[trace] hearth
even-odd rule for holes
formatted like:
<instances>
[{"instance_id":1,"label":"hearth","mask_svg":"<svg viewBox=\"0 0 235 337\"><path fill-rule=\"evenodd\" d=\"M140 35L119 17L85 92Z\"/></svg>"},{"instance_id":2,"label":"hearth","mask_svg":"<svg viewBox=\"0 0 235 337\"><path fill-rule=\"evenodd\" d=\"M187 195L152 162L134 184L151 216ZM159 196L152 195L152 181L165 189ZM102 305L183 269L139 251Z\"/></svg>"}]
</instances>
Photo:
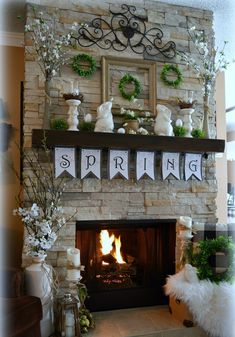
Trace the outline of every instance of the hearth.
<instances>
[{"instance_id":1,"label":"hearth","mask_svg":"<svg viewBox=\"0 0 235 337\"><path fill-rule=\"evenodd\" d=\"M86 285L90 296L86 304L89 309L94 311L115 309L165 304L166 300L162 288L168 274L174 274L175 270L175 233L176 219L165 219L145 220L108 220L86 221L77 221L76 228L76 247L81 250L81 262L85 267L85 271L83 274L83 281Z\"/></svg>"}]
</instances>

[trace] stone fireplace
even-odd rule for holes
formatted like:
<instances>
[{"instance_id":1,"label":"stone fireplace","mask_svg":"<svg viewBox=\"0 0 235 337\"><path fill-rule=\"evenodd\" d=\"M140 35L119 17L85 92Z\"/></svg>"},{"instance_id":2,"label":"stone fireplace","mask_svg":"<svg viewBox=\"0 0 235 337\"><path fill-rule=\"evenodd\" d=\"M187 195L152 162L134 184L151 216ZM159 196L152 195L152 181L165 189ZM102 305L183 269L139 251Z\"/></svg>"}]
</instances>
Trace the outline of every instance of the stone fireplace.
<instances>
[{"instance_id":1,"label":"stone fireplace","mask_svg":"<svg viewBox=\"0 0 235 337\"><path fill-rule=\"evenodd\" d=\"M209 153L208 157L203 159L202 182L193 177L189 181L178 180L171 176L162 181L161 174L160 152L156 164L156 181L145 177L136 182L134 171L134 162L130 163L130 179L126 180L122 178L108 179L106 166L102 166L102 179L90 178L68 178L61 200L67 214L77 214L62 230L52 250L48 252L47 258L59 274L60 287L68 287L66 280L66 250L70 247L78 247L81 251L82 264L86 266L83 276L87 283L91 297L96 303L89 304L98 310L112 308L112 304L105 300L112 291L115 308L146 305L143 299L147 298L150 304L163 304L164 300L161 288L167 275L174 273L179 256L175 240L175 220L180 216L191 216L194 221L205 222L215 222L217 185L215 175L215 154ZM194 25L204 30L207 37L213 36L212 23L212 12L150 1L138 0L135 4L139 12L146 17L149 26L161 26L168 39L174 40L179 49L189 51L187 28ZM194 91L194 97L198 103L198 113L202 108L202 94L201 87L194 74L183 64L179 64L177 60L166 60L161 56L152 58L157 64L157 78L156 97L157 103L166 104L171 108L174 120L178 113L177 107L171 104L170 98L178 96L187 99L189 91ZM25 110L24 121L24 139L26 147L32 147L32 129L41 129L44 109L44 80L33 54L26 52L24 103ZM82 0L76 5L71 2L50 2L51 6L37 6L46 14L46 18L53 18L58 31L67 31L70 24L77 20L89 22L96 17L109 17L110 5L117 5L116 0L89 2ZM95 119L97 106L102 103L101 77L102 73L100 63L102 55L120 57L144 59L144 55L134 55L130 49L120 54L114 51L103 51L95 47L70 50L71 56L81 52L92 54L97 59L97 71L91 79L79 77L79 88L84 97L84 101L81 105L81 114L88 111ZM109 236L121 237L121 247L124 263L118 264L110 252L102 259L100 255L100 230L108 230ZM184 85L177 89L166 87L160 80L160 71L166 62L177 63L184 73ZM60 92L52 98L52 110L55 117L66 117L67 106ZM59 80L78 79L77 74L68 66L63 66ZM32 8L27 6L27 20L33 15ZM30 41L26 35L25 44L32 49ZM214 115L209 122L214 129L215 120ZM122 294L119 288L116 284L121 284ZM102 261L110 264L102 266ZM128 303L124 301L128 296ZM110 287L106 289L108 282ZM110 146L106 143L105 148ZM66 139L66 134L62 138Z\"/></svg>"},{"instance_id":2,"label":"stone fireplace","mask_svg":"<svg viewBox=\"0 0 235 337\"><path fill-rule=\"evenodd\" d=\"M166 276L173 273L175 269L175 221L165 219L150 220L109 220L77 221L76 228L76 247L80 249L81 253L81 263L85 266L85 270L83 274L83 282L86 283L90 297L87 302L87 306L93 311L102 310L145 306L149 305L164 304L166 301L163 294L162 287L164 285Z\"/></svg>"}]
</instances>

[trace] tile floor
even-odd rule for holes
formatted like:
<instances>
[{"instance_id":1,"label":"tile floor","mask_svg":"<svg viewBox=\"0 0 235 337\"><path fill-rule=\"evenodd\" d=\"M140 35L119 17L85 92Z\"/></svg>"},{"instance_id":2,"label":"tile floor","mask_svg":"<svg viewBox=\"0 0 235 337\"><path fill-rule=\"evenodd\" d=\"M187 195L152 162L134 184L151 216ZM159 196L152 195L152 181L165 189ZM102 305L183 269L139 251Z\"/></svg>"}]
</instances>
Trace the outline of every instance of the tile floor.
<instances>
[{"instance_id":1,"label":"tile floor","mask_svg":"<svg viewBox=\"0 0 235 337\"><path fill-rule=\"evenodd\" d=\"M108 311L98 312L93 313L96 325L95 329L88 331L90 332L84 336L86 337L204 337L208 336L198 327L190 328L186 328L177 320L173 318L169 311L168 306L157 306L155 307L149 307L128 309Z\"/></svg>"}]
</instances>

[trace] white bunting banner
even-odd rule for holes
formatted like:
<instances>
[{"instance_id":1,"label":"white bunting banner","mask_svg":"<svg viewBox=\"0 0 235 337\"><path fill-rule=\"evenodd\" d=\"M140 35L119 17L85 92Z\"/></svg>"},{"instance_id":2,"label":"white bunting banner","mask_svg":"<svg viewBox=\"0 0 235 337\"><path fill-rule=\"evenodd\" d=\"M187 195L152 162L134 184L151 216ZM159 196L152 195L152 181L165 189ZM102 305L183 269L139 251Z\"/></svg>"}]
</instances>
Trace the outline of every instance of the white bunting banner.
<instances>
[{"instance_id":1,"label":"white bunting banner","mask_svg":"<svg viewBox=\"0 0 235 337\"><path fill-rule=\"evenodd\" d=\"M138 180L145 175L146 175L149 177L153 180L155 180L155 172L154 168L155 156L154 152L137 151L136 154L136 179Z\"/></svg>"},{"instance_id":2,"label":"white bunting banner","mask_svg":"<svg viewBox=\"0 0 235 337\"><path fill-rule=\"evenodd\" d=\"M109 150L109 179L111 179L115 177L115 176L119 174L125 178L125 179L129 179L129 151L127 150Z\"/></svg>"},{"instance_id":3,"label":"white bunting banner","mask_svg":"<svg viewBox=\"0 0 235 337\"><path fill-rule=\"evenodd\" d=\"M101 179L101 150L93 149L81 149L81 179L85 178L88 174L92 173L93 175L99 179Z\"/></svg>"},{"instance_id":4,"label":"white bunting banner","mask_svg":"<svg viewBox=\"0 0 235 337\"><path fill-rule=\"evenodd\" d=\"M56 178L62 174L64 172L68 172L71 176L75 178L76 177L75 164L75 148L68 148L56 147L55 150L55 176Z\"/></svg>"},{"instance_id":5,"label":"white bunting banner","mask_svg":"<svg viewBox=\"0 0 235 337\"><path fill-rule=\"evenodd\" d=\"M185 178L186 182L191 176L195 176L198 180L202 181L202 154L185 153L185 162L184 166Z\"/></svg>"},{"instance_id":6,"label":"white bunting banner","mask_svg":"<svg viewBox=\"0 0 235 337\"><path fill-rule=\"evenodd\" d=\"M180 153L168 152L163 152L162 155L162 177L164 181L171 173L176 179L180 180Z\"/></svg>"}]
</instances>

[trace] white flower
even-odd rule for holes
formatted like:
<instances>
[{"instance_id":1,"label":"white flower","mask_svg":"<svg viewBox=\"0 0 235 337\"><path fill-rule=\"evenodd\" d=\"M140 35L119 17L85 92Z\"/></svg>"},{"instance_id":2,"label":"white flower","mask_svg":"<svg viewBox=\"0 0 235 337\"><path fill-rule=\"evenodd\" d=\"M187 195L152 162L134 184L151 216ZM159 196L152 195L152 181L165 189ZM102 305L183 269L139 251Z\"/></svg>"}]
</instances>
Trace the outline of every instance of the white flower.
<instances>
[{"instance_id":1,"label":"white flower","mask_svg":"<svg viewBox=\"0 0 235 337\"><path fill-rule=\"evenodd\" d=\"M137 132L143 135L148 135L149 134L147 130L144 128L142 127L138 129Z\"/></svg>"},{"instance_id":2,"label":"white flower","mask_svg":"<svg viewBox=\"0 0 235 337\"><path fill-rule=\"evenodd\" d=\"M31 208L30 214L35 217L37 217L39 214L40 210L36 203L33 203L32 207Z\"/></svg>"},{"instance_id":3,"label":"white flower","mask_svg":"<svg viewBox=\"0 0 235 337\"><path fill-rule=\"evenodd\" d=\"M51 248L55 242L57 238L56 232L65 224L66 220L62 215L64 211L62 207L58 207L52 202L46 211L47 218L40 207L35 203L29 208L18 208L12 212L21 216L26 228L25 236L25 240L26 254L33 256L39 256L41 257L45 255L47 250Z\"/></svg>"},{"instance_id":4,"label":"white flower","mask_svg":"<svg viewBox=\"0 0 235 337\"><path fill-rule=\"evenodd\" d=\"M121 106L120 112L121 114L125 114L126 110L122 107Z\"/></svg>"},{"instance_id":5,"label":"white flower","mask_svg":"<svg viewBox=\"0 0 235 337\"><path fill-rule=\"evenodd\" d=\"M128 114L129 116L134 117L135 117L135 112L134 111L130 111L129 109Z\"/></svg>"},{"instance_id":6,"label":"white flower","mask_svg":"<svg viewBox=\"0 0 235 337\"><path fill-rule=\"evenodd\" d=\"M31 30L31 26L29 25L25 25L25 31L28 32Z\"/></svg>"}]
</instances>

